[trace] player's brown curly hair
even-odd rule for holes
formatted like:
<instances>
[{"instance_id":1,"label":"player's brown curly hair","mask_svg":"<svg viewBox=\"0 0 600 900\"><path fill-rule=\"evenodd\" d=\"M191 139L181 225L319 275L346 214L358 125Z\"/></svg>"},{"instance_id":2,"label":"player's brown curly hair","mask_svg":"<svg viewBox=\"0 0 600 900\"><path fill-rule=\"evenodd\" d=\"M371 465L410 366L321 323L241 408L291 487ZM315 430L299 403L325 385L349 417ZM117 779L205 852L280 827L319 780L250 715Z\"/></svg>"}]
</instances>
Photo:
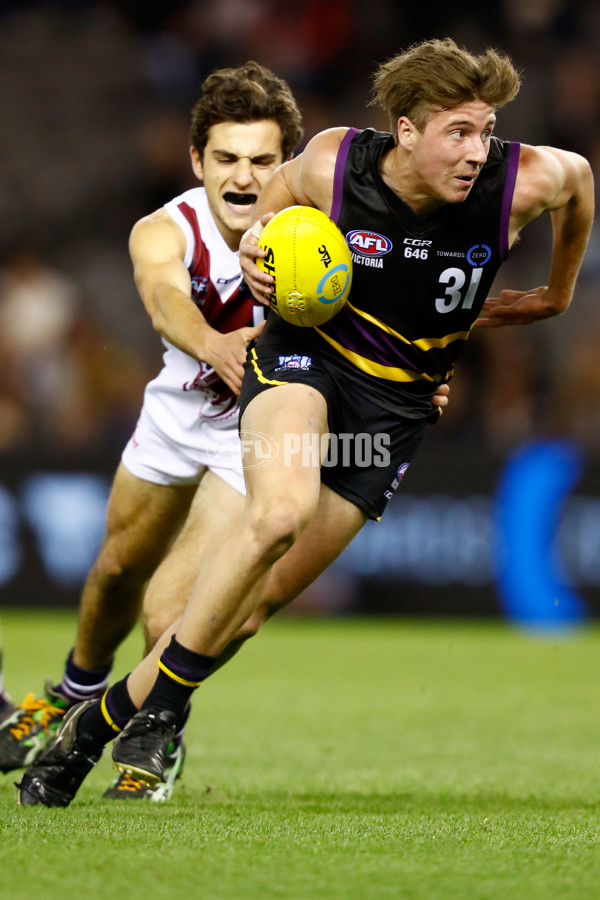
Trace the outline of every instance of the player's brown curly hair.
<instances>
[{"instance_id":1,"label":"player's brown curly hair","mask_svg":"<svg viewBox=\"0 0 600 900\"><path fill-rule=\"evenodd\" d=\"M476 56L461 48L450 37L443 40L433 39L416 44L381 65L373 77L373 98L370 105L378 105L388 113L391 130L396 136L398 118L408 116L418 130L423 130L431 113L437 109L451 109L463 102L479 99L497 109L511 101L519 91L521 80L509 57L491 48Z\"/></svg>"},{"instance_id":2,"label":"player's brown curly hair","mask_svg":"<svg viewBox=\"0 0 600 900\"><path fill-rule=\"evenodd\" d=\"M202 158L208 138L208 132L211 126L226 121L245 123L263 120L273 120L278 123L282 134L282 153L284 160L290 156L303 134L301 115L290 88L285 81L251 59L240 67L216 70L203 82L201 95L192 110L190 134L192 145Z\"/></svg>"}]
</instances>

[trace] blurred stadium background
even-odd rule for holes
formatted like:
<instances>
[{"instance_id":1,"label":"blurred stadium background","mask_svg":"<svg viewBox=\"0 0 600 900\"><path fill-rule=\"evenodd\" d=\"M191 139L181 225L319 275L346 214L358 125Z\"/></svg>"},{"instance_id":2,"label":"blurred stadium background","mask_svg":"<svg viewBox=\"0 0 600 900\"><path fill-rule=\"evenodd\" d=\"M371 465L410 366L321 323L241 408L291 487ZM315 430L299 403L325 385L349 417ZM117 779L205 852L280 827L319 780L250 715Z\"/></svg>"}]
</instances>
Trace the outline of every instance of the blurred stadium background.
<instances>
[{"instance_id":1,"label":"blurred stadium background","mask_svg":"<svg viewBox=\"0 0 600 900\"><path fill-rule=\"evenodd\" d=\"M595 0L543 0L448 4L433 17L427 4L348 0L171 0L167 3L4 0L0 3L0 493L0 603L3 607L76 606L79 589L100 541L110 480L139 410L144 384L159 369L161 347L134 288L127 251L128 232L136 219L194 184L188 161L188 116L202 81L214 68L256 59L289 80L304 114L306 138L331 125L388 127L367 104L374 66L415 41L449 35L475 52L491 45L510 53L525 79L520 97L501 113L497 134L502 138L563 146L588 156L598 176L600 153L600 7ZM596 226L572 307L564 317L528 328L474 332L453 382L450 408L435 428L380 525L370 524L333 568L295 603L293 613L311 615L506 616L543 627L560 627L600 615L600 241ZM498 287L528 288L546 282L551 223L545 220L529 227L499 277Z\"/></svg>"}]
</instances>

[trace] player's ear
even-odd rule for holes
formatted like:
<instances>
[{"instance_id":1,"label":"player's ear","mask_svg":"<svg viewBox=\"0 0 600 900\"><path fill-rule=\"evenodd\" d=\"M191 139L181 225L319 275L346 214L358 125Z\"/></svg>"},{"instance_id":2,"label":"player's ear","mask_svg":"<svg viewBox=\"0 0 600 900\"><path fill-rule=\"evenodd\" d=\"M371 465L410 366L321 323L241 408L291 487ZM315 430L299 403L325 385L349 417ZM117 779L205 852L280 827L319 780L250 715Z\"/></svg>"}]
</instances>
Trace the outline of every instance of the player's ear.
<instances>
[{"instance_id":1,"label":"player's ear","mask_svg":"<svg viewBox=\"0 0 600 900\"><path fill-rule=\"evenodd\" d=\"M192 146L190 149L190 154L192 166L194 173L199 180L203 182L203 168L201 158L196 148Z\"/></svg>"},{"instance_id":2,"label":"player's ear","mask_svg":"<svg viewBox=\"0 0 600 900\"><path fill-rule=\"evenodd\" d=\"M401 116L397 122L398 144L406 149L410 149L413 141L414 127L411 121L405 116Z\"/></svg>"}]
</instances>

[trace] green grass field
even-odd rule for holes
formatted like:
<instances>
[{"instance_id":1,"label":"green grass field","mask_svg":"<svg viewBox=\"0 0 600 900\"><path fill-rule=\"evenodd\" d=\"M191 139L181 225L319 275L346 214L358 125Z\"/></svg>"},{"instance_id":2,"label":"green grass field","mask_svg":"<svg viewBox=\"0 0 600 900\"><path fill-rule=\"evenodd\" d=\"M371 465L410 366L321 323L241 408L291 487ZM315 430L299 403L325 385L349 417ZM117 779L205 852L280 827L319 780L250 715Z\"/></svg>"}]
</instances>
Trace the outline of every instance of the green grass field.
<instances>
[{"instance_id":1,"label":"green grass field","mask_svg":"<svg viewBox=\"0 0 600 900\"><path fill-rule=\"evenodd\" d=\"M67 811L16 807L13 774L0 777L0 883L3 899L83 897L87 900L154 898L291 898L446 900L583 900L600 897L600 629L591 627L566 637L534 638L499 624L386 621L311 621L287 619L272 623L231 665L200 688L188 729L188 769L169 805L106 801L100 796L113 777L108 751ZM46 675L58 676L73 635L74 615L6 612L1 621L7 687L16 698L40 687ZM138 633L121 650L116 675L129 670L142 650Z\"/></svg>"}]
</instances>

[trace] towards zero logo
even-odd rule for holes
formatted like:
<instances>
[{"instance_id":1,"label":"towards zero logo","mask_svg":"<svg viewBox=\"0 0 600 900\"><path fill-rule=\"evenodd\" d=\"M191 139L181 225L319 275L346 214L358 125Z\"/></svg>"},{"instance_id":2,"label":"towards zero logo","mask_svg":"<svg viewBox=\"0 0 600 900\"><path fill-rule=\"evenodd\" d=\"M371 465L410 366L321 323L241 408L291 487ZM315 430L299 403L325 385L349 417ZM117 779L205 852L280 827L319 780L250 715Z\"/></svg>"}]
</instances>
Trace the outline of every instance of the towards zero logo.
<instances>
[{"instance_id":1,"label":"towards zero logo","mask_svg":"<svg viewBox=\"0 0 600 900\"><path fill-rule=\"evenodd\" d=\"M488 262L492 255L491 248L485 244L475 244L466 252L466 258L470 265L477 267L483 266L484 264Z\"/></svg>"}]
</instances>

